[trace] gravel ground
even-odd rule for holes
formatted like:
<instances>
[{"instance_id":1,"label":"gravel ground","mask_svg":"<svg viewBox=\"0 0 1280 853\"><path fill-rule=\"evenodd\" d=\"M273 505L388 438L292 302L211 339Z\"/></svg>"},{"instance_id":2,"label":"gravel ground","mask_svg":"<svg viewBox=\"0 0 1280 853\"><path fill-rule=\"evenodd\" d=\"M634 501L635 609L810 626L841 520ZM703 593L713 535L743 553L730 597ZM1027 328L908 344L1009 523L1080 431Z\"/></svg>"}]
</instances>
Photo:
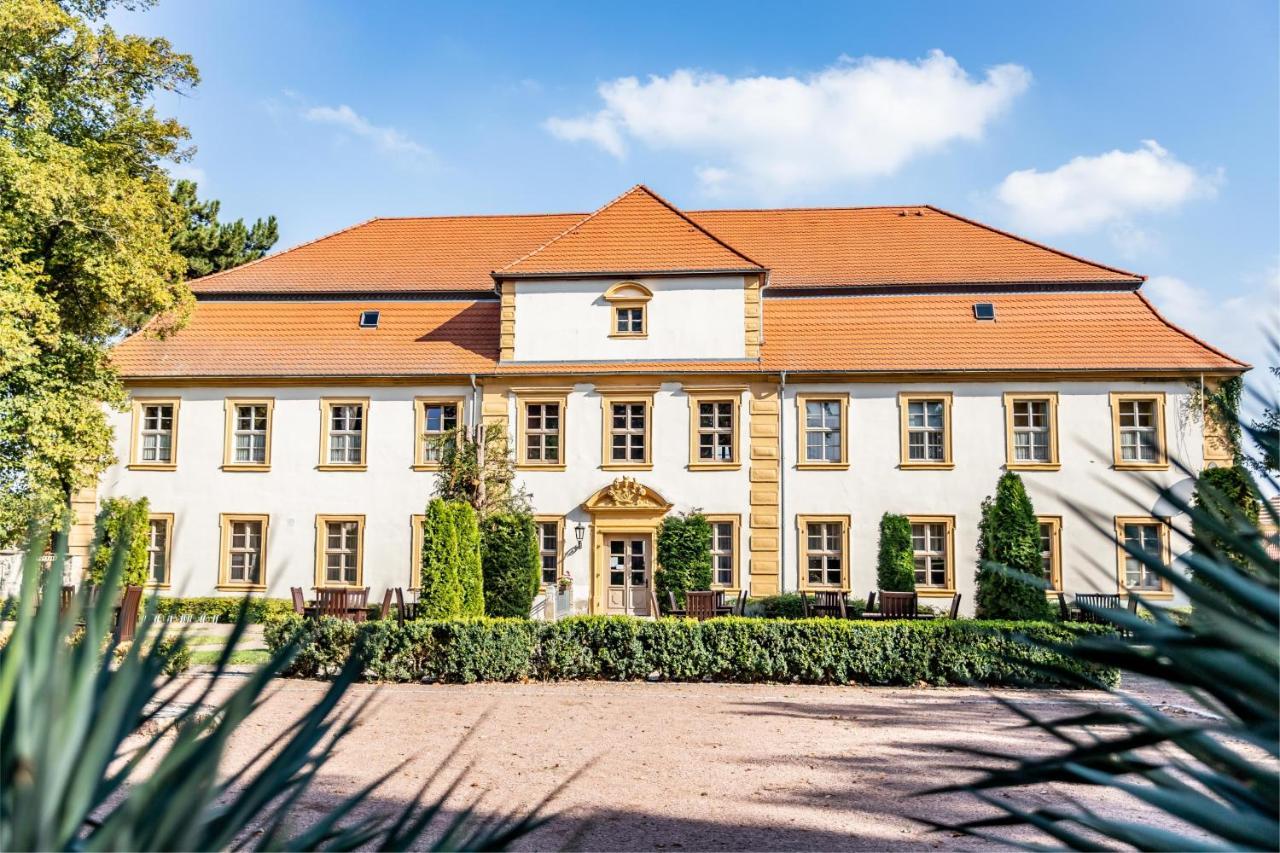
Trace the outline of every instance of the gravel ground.
<instances>
[{"instance_id":1,"label":"gravel ground","mask_svg":"<svg viewBox=\"0 0 1280 853\"><path fill-rule=\"evenodd\" d=\"M965 795L912 798L921 789L973 777L975 764L955 747L1044 752L1052 747L1046 738L1016 727L1016 719L981 690L585 682L581 683L357 686L344 702L374 700L302 806L316 815L381 773L408 760L381 789L371 808L403 805L442 763L448 768L429 790L440 793L453 776L466 770L464 780L448 803L454 809L476 804L479 814L525 810L580 771L553 801L554 821L519 842L518 848L607 850L980 849L985 843L931 830L909 819L915 814L946 823L985 814L985 807ZM326 688L318 682L279 680L270 699L231 744L231 764L250 761L272 746L285 726ZM1115 701L1097 693L1000 691L1043 716L1066 712L1081 701ZM1133 802L1109 793L1078 789L1071 792L1103 813L1135 815ZM1185 705L1177 694L1139 683L1131 689L1160 704ZM1060 794L1031 788L1024 797L1027 803L1057 802ZM194 676L187 688L202 686L203 678Z\"/></svg>"}]
</instances>

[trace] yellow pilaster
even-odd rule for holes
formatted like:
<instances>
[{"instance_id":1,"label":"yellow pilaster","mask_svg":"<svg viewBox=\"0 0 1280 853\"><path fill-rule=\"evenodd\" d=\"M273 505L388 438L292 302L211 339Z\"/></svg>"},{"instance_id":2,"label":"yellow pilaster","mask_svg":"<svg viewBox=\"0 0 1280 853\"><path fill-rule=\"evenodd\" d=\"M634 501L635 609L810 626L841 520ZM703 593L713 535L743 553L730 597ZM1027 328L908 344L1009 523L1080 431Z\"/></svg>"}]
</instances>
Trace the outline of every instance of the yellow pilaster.
<instances>
[{"instance_id":1,"label":"yellow pilaster","mask_svg":"<svg viewBox=\"0 0 1280 853\"><path fill-rule=\"evenodd\" d=\"M753 385L750 390L749 415L750 445L749 474L749 551L750 591L751 596L775 595L779 592L780 508L779 475L780 471L779 404L777 387L769 385Z\"/></svg>"}]
</instances>

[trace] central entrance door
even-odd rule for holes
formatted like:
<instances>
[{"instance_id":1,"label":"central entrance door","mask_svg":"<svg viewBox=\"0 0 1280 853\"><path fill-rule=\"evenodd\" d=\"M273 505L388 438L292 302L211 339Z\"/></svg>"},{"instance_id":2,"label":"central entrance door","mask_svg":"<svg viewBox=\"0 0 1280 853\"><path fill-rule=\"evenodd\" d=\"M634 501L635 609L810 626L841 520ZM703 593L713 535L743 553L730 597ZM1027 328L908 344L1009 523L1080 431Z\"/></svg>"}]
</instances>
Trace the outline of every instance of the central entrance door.
<instances>
[{"instance_id":1,"label":"central entrance door","mask_svg":"<svg viewBox=\"0 0 1280 853\"><path fill-rule=\"evenodd\" d=\"M649 600L652 559L652 538L649 534L606 535L604 544L608 562L606 583L606 611L610 614L649 615Z\"/></svg>"}]
</instances>

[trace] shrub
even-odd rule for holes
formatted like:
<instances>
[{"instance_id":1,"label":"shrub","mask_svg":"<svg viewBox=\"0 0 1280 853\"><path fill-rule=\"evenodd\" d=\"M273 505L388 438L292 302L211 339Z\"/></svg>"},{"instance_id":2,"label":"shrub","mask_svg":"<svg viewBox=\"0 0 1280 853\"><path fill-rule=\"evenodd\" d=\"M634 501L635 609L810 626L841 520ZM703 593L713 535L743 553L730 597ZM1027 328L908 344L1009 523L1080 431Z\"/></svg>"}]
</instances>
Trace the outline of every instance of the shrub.
<instances>
[{"instance_id":1,"label":"shrub","mask_svg":"<svg viewBox=\"0 0 1280 853\"><path fill-rule=\"evenodd\" d=\"M1117 673L1101 664L1071 665L1060 651L1034 644L1070 644L1079 636L1111 632L1105 626L964 620L865 622L825 619L776 620L728 617L700 622L672 619L648 620L617 616L577 616L554 622L508 619L407 623L402 627L391 621L358 623L330 619L308 620L292 616L272 621L266 633L267 645L277 650L296 637L300 648L288 672L303 677L330 677L352 649L364 641L370 651L364 677L378 681L440 680L448 682L599 679L636 681L653 673L672 681L794 682L832 684L960 684L1077 686L1081 674L1112 685ZM1067 676L1046 674L1051 666L1066 667Z\"/></svg>"},{"instance_id":2,"label":"shrub","mask_svg":"<svg viewBox=\"0 0 1280 853\"><path fill-rule=\"evenodd\" d=\"M1211 468L1202 471L1197 481L1193 505L1199 511L1193 519L1192 551L1208 559L1226 559L1238 568L1248 568L1248 557L1240 544L1244 538L1239 532L1257 531L1259 517L1258 493L1256 486L1246 470L1239 463L1227 467ZM1202 584L1208 582L1203 573L1196 573L1194 578Z\"/></svg>"},{"instance_id":3,"label":"shrub","mask_svg":"<svg viewBox=\"0 0 1280 853\"><path fill-rule=\"evenodd\" d=\"M684 605L686 590L710 590L712 578L711 542L712 532L710 524L702 513L696 510L691 513L665 517L657 535L657 556L660 569L656 574L654 584L661 601L665 603L667 592L673 592L680 606Z\"/></svg>"},{"instance_id":4,"label":"shrub","mask_svg":"<svg viewBox=\"0 0 1280 853\"><path fill-rule=\"evenodd\" d=\"M528 617L540 584L540 566L536 525L533 517L525 513L502 513L487 518L481 523L485 611L488 616Z\"/></svg>"},{"instance_id":5,"label":"shrub","mask_svg":"<svg viewBox=\"0 0 1280 853\"><path fill-rule=\"evenodd\" d=\"M979 564L977 576L976 615L981 619L1050 619L1053 612L1045 594L1047 582L1037 585L1019 574L1045 581L1040 551L1039 525L1034 510L1019 474L1007 471L998 482L995 497L983 499L979 529Z\"/></svg>"},{"instance_id":6,"label":"shrub","mask_svg":"<svg viewBox=\"0 0 1280 853\"><path fill-rule=\"evenodd\" d=\"M458 553L457 530L450 504L436 497L427 506L423 526L423 547L418 610L427 619L447 619L461 615L463 597L458 571Z\"/></svg>"},{"instance_id":7,"label":"shrub","mask_svg":"<svg viewBox=\"0 0 1280 853\"><path fill-rule=\"evenodd\" d=\"M915 574L911 526L908 517L885 512L880 521L877 566L877 582L880 590L910 592L915 591Z\"/></svg>"},{"instance_id":8,"label":"shrub","mask_svg":"<svg viewBox=\"0 0 1280 853\"><path fill-rule=\"evenodd\" d=\"M241 605L244 599L235 597L190 597L186 598L156 597L154 606L157 619L164 621L182 621L182 617L188 617L190 621L222 622L226 623L235 622ZM292 613L292 601L284 599L264 598L248 598L245 622L251 623L264 623L271 617Z\"/></svg>"},{"instance_id":9,"label":"shrub","mask_svg":"<svg viewBox=\"0 0 1280 853\"><path fill-rule=\"evenodd\" d=\"M121 497L104 499L96 520L97 540L91 554L88 576L95 585L102 585L118 542L124 548L122 585L144 585L148 580L147 551L149 531L149 501L145 498L133 499Z\"/></svg>"},{"instance_id":10,"label":"shrub","mask_svg":"<svg viewBox=\"0 0 1280 853\"><path fill-rule=\"evenodd\" d=\"M453 501L451 507L457 547L458 562L457 570L461 595L460 615L467 617L479 617L485 615L485 595L481 553L481 541L476 512L469 503Z\"/></svg>"}]
</instances>

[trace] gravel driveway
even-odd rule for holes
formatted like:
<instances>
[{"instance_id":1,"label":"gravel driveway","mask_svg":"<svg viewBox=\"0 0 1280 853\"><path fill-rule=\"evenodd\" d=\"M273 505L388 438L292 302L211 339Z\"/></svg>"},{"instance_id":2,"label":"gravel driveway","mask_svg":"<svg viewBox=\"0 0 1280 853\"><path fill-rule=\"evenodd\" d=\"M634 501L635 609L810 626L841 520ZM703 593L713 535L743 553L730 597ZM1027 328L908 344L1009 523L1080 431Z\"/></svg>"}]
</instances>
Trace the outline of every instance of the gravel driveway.
<instances>
[{"instance_id":1,"label":"gravel driveway","mask_svg":"<svg viewBox=\"0 0 1280 853\"><path fill-rule=\"evenodd\" d=\"M473 765L450 803L454 808L477 802L480 813L528 808L579 770L581 774L557 796L552 807L558 817L517 845L525 849L658 850L980 848L982 842L931 831L908 818L915 814L949 822L984 813L981 805L962 795L916 799L910 794L931 786L972 776L972 762L953 747L1045 751L1048 739L1015 727L1016 720L981 690L950 688L911 689L759 685L584 682L510 685L357 685L345 702L375 696L358 729L341 747L303 807L317 813L386 770L410 759L385 785L372 807L398 805L411 796L442 761L452 769L433 788L440 792L454 773ZM280 679L272 697L232 743L232 764L250 760L272 745L288 721L322 692L324 684ZM1000 691L1043 715L1064 713L1081 700L1109 701L1099 693ZM1103 812L1135 813L1130 800L1079 788L1073 792ZM1139 688L1150 701L1178 704L1178 695ZM1026 801L1054 801L1056 793L1031 789Z\"/></svg>"}]
</instances>

